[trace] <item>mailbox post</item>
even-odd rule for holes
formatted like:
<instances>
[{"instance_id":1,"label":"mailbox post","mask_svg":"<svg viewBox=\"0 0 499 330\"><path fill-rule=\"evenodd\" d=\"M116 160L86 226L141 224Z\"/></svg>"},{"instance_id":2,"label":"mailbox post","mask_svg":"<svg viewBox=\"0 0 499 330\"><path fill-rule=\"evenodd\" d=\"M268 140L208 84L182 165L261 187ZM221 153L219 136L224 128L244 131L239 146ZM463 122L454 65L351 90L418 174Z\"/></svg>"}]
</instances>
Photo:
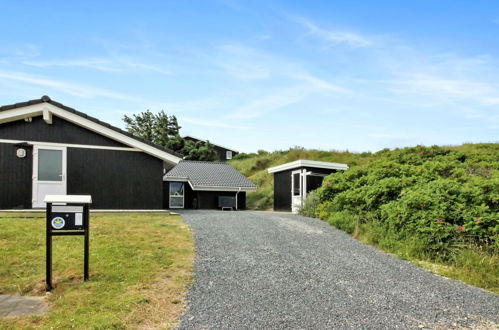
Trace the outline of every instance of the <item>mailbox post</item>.
<instances>
[{"instance_id":1,"label":"mailbox post","mask_svg":"<svg viewBox=\"0 0 499 330\"><path fill-rule=\"evenodd\" d=\"M91 196L87 195L46 195L45 199L46 207L46 290L50 292L53 288L52 283L52 236L58 236L79 235L84 236L84 280L87 281L89 277L89 206L92 202Z\"/></svg>"}]
</instances>

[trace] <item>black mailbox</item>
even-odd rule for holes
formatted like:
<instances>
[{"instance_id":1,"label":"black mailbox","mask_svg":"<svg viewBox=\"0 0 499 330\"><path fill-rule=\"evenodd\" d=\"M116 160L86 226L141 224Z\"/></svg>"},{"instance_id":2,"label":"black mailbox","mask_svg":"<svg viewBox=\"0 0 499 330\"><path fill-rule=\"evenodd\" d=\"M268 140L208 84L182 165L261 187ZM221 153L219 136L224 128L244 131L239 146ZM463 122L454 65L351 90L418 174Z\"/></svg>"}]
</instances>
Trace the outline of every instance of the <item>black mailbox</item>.
<instances>
[{"instance_id":1,"label":"black mailbox","mask_svg":"<svg viewBox=\"0 0 499 330\"><path fill-rule=\"evenodd\" d=\"M50 216L50 221L52 230L85 230L88 225L88 221L84 221L85 213L84 206L64 206L52 205L52 208Z\"/></svg>"},{"instance_id":2,"label":"black mailbox","mask_svg":"<svg viewBox=\"0 0 499 330\"><path fill-rule=\"evenodd\" d=\"M52 236L69 236L79 235L84 236L84 279L86 282L89 278L89 206L92 202L91 196L61 195L46 195L45 200L47 205L46 212L46 281L47 291L52 290Z\"/></svg>"}]
</instances>

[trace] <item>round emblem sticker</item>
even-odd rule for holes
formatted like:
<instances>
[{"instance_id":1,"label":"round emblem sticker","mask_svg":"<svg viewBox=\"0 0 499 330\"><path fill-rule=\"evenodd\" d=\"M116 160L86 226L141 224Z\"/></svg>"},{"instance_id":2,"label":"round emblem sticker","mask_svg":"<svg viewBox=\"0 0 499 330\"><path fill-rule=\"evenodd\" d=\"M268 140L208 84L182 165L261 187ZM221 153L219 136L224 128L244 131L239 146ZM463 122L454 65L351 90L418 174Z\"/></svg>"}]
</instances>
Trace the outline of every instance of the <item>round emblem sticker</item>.
<instances>
[{"instance_id":1,"label":"round emblem sticker","mask_svg":"<svg viewBox=\"0 0 499 330\"><path fill-rule=\"evenodd\" d=\"M65 225L65 220L61 217L56 217L52 219L51 224L54 229L62 229Z\"/></svg>"}]
</instances>

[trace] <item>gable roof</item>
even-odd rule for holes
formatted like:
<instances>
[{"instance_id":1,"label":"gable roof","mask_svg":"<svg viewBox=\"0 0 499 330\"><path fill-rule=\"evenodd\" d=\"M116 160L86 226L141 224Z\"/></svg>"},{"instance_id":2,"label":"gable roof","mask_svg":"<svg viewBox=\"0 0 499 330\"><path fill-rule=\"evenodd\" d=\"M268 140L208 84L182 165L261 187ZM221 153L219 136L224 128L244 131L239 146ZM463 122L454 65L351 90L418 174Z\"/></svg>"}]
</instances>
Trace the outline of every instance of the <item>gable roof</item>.
<instances>
[{"instance_id":1,"label":"gable roof","mask_svg":"<svg viewBox=\"0 0 499 330\"><path fill-rule=\"evenodd\" d=\"M164 176L164 181L179 181L188 182L193 190L231 191L254 191L258 187L250 181L233 167L226 163L220 162L194 161L184 160L180 162Z\"/></svg>"},{"instance_id":2,"label":"gable roof","mask_svg":"<svg viewBox=\"0 0 499 330\"><path fill-rule=\"evenodd\" d=\"M267 169L268 173L274 173L293 169L298 168L306 167L326 169L341 170L347 170L349 165L345 164L328 162L319 161L305 160L297 160L292 162L291 162L280 165L273 167Z\"/></svg>"},{"instance_id":3,"label":"gable roof","mask_svg":"<svg viewBox=\"0 0 499 330\"><path fill-rule=\"evenodd\" d=\"M203 139L195 137L191 135L186 135L182 138L187 139L189 139L197 141L202 141L204 142L209 141L211 145L217 146L224 149L238 153L238 151L234 149L230 148L217 144L213 143L210 141L206 139Z\"/></svg>"},{"instance_id":4,"label":"gable roof","mask_svg":"<svg viewBox=\"0 0 499 330\"><path fill-rule=\"evenodd\" d=\"M176 164L182 159L183 155L171 150L155 144L109 124L57 102L52 100L47 96L42 96L41 98L9 105L0 106L0 124L3 123L41 115L47 123L51 123L51 118L52 114L99 134L120 142L143 151L162 160L172 164Z\"/></svg>"}]
</instances>

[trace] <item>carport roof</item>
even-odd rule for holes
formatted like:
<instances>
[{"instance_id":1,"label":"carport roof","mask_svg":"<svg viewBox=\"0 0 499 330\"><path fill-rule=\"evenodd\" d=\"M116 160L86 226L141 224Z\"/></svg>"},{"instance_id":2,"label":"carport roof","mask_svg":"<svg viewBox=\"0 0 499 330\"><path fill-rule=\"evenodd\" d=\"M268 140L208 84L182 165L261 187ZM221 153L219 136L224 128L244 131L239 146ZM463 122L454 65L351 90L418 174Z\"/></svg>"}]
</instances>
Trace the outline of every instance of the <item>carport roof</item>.
<instances>
[{"instance_id":1,"label":"carport roof","mask_svg":"<svg viewBox=\"0 0 499 330\"><path fill-rule=\"evenodd\" d=\"M164 176L164 181L178 181L189 182L192 189L198 191L202 190L221 191L252 191L256 190L256 185L249 180L229 164L221 162L195 161L182 160Z\"/></svg>"}]
</instances>

